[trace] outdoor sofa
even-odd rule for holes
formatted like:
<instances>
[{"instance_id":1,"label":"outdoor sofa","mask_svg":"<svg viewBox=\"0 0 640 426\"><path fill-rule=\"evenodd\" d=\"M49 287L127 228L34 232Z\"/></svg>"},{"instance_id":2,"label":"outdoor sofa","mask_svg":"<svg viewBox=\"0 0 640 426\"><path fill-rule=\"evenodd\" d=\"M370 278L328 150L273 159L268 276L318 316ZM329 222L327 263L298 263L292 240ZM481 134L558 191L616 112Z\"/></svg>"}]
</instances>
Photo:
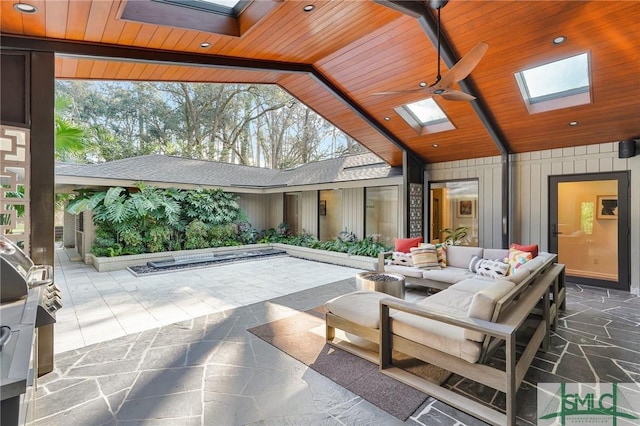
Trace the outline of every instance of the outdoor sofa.
<instances>
[{"instance_id":1,"label":"outdoor sofa","mask_svg":"<svg viewBox=\"0 0 640 426\"><path fill-rule=\"evenodd\" d=\"M475 255L479 259L501 261L509 256L509 249L495 249L465 246L446 246L446 260L441 263L442 267L432 268L423 268L394 264L390 258L395 253L391 251L382 252L378 256L378 272L398 273L408 277L411 284L424 286L430 288L443 289L468 278L472 278L490 281L494 281L495 277L479 275L476 271L470 271L470 264ZM508 274L505 278L517 284L548 260L553 254L540 252L530 261L525 264L526 268L520 268L514 273Z\"/></svg>"},{"instance_id":2,"label":"outdoor sofa","mask_svg":"<svg viewBox=\"0 0 640 426\"><path fill-rule=\"evenodd\" d=\"M466 278L419 302L413 303L381 293L369 291L358 291L334 298L326 303L326 334L327 342L378 364L382 372L489 423L499 425L515 425L515 399L516 393L538 349L547 350L552 325L556 324L558 311L564 304L564 265L556 263L557 255L542 256L532 270L517 283L508 279L492 280ZM506 414L414 375L393 365L392 350L409 355L505 393L506 397ZM337 329L378 344L378 351L374 352L335 337ZM499 347L505 350L505 365L486 363ZM525 340L520 356L516 355L516 334L521 335L526 330L533 333Z\"/></svg>"}]
</instances>

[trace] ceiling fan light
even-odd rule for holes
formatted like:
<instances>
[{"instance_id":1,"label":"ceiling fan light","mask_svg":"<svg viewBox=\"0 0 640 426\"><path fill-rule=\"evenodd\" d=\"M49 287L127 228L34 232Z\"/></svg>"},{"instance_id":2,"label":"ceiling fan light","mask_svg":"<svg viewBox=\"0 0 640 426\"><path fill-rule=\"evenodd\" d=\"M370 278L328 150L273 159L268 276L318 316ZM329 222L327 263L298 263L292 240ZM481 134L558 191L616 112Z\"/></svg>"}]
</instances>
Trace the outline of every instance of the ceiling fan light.
<instances>
[{"instance_id":1,"label":"ceiling fan light","mask_svg":"<svg viewBox=\"0 0 640 426\"><path fill-rule=\"evenodd\" d=\"M577 121L572 121L568 123L569 125L570 126L574 127L578 125L580 123Z\"/></svg>"},{"instance_id":2,"label":"ceiling fan light","mask_svg":"<svg viewBox=\"0 0 640 426\"><path fill-rule=\"evenodd\" d=\"M419 87L426 87L427 85L427 83L423 81L418 83Z\"/></svg>"},{"instance_id":3,"label":"ceiling fan light","mask_svg":"<svg viewBox=\"0 0 640 426\"><path fill-rule=\"evenodd\" d=\"M390 121L390 117L386 116L384 118L385 121Z\"/></svg>"},{"instance_id":4,"label":"ceiling fan light","mask_svg":"<svg viewBox=\"0 0 640 426\"><path fill-rule=\"evenodd\" d=\"M310 4L303 6L303 11L306 12L310 12L314 10L315 8L315 6L311 4Z\"/></svg>"},{"instance_id":5,"label":"ceiling fan light","mask_svg":"<svg viewBox=\"0 0 640 426\"><path fill-rule=\"evenodd\" d=\"M437 148L440 146L437 144L433 144L432 146L433 148Z\"/></svg>"},{"instance_id":6,"label":"ceiling fan light","mask_svg":"<svg viewBox=\"0 0 640 426\"><path fill-rule=\"evenodd\" d=\"M202 42L200 45L200 47L204 48L208 48L211 47L211 43L209 42Z\"/></svg>"},{"instance_id":7,"label":"ceiling fan light","mask_svg":"<svg viewBox=\"0 0 640 426\"><path fill-rule=\"evenodd\" d=\"M567 40L567 37L562 35L562 36L555 37L553 40L553 44L555 45L559 45L563 43Z\"/></svg>"},{"instance_id":8,"label":"ceiling fan light","mask_svg":"<svg viewBox=\"0 0 640 426\"><path fill-rule=\"evenodd\" d=\"M31 14L37 13L38 9L38 8L30 4L24 3L15 3L13 6L15 10L16 10L22 13Z\"/></svg>"}]
</instances>

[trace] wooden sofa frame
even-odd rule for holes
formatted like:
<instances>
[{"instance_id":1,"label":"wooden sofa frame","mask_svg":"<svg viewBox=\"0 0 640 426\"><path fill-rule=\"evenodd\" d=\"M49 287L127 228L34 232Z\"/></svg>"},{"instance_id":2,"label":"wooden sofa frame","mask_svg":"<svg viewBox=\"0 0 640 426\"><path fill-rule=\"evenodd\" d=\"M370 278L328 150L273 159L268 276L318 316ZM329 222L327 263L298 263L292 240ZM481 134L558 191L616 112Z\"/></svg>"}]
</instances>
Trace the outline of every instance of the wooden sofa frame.
<instances>
[{"instance_id":1,"label":"wooden sofa frame","mask_svg":"<svg viewBox=\"0 0 640 426\"><path fill-rule=\"evenodd\" d=\"M514 288L497 302L491 321L485 321L454 315L443 310L439 311L395 298L385 298L380 301L380 329L368 328L332 314L326 314L326 337L328 343L355 354L379 365L381 372L491 424L500 425L514 425L516 393L539 347L546 351L548 347L551 328L557 324L558 311L564 308L564 265L549 263ZM484 339L480 358L476 364L393 334L390 329L390 309L401 311L472 330L481 332L488 336ZM506 414L418 377L393 365L391 354L393 350L404 353L505 393L506 397ZM335 332L336 328L378 344L380 349L377 354L352 344L336 339ZM533 316L536 325L534 334L526 344L520 358L516 357L516 335ZM505 349L505 366L503 370L485 364L494 352L504 345Z\"/></svg>"}]
</instances>

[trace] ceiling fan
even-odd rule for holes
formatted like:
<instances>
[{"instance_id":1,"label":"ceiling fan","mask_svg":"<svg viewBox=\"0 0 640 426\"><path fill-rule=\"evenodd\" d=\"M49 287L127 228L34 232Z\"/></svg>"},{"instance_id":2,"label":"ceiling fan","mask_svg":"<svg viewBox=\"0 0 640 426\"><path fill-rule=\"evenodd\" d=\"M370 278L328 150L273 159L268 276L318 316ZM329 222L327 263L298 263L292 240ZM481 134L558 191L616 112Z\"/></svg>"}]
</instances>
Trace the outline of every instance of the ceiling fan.
<instances>
[{"instance_id":1,"label":"ceiling fan","mask_svg":"<svg viewBox=\"0 0 640 426\"><path fill-rule=\"evenodd\" d=\"M429 6L437 11L437 50L438 54L437 67L437 74L435 82L429 86L425 82L420 83L421 88L412 90L400 91L382 92L374 93L374 95L382 95L410 93L425 91L429 94L442 97L444 99L454 101L470 101L476 99L475 97L459 90L453 89L451 86L467 77L477 65L488 49L488 45L482 41L477 45L459 61L443 76L441 76L440 69L440 14L441 8L445 6L449 0L429 0Z\"/></svg>"}]
</instances>

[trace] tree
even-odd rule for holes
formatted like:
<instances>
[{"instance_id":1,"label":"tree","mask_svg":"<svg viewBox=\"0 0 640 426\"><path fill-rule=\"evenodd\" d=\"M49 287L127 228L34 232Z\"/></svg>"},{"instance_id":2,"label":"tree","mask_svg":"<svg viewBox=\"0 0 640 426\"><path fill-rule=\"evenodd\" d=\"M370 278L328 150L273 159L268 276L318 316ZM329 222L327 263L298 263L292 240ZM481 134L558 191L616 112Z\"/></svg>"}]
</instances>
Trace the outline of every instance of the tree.
<instances>
[{"instance_id":1,"label":"tree","mask_svg":"<svg viewBox=\"0 0 640 426\"><path fill-rule=\"evenodd\" d=\"M353 140L276 86L270 85L156 83L57 81L58 93L72 97L75 106L70 117L77 123L84 123L86 156L93 161L108 161L135 156L155 153L273 168L291 167L307 162L352 152Z\"/></svg>"}]
</instances>

